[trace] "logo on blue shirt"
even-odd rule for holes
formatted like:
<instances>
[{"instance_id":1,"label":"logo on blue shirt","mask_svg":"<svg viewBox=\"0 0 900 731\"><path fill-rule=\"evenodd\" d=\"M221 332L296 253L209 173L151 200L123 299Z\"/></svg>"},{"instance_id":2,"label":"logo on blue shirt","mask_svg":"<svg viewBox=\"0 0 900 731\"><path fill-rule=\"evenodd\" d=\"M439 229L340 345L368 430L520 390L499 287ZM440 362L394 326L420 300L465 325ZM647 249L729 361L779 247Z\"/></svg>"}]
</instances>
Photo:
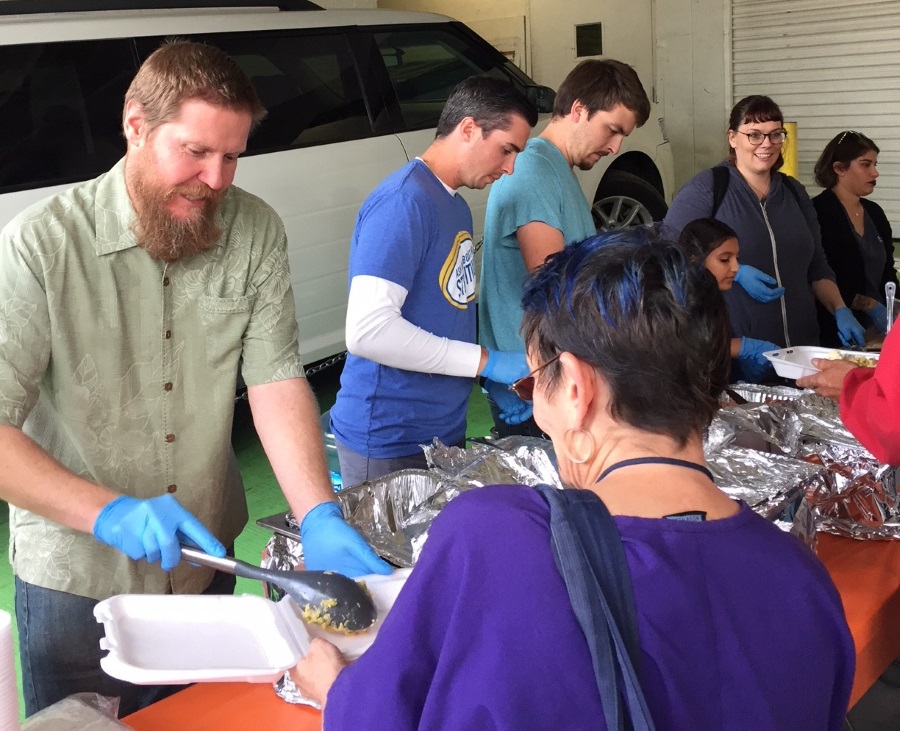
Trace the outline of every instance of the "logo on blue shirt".
<instances>
[{"instance_id":1,"label":"logo on blue shirt","mask_svg":"<svg viewBox=\"0 0 900 731\"><path fill-rule=\"evenodd\" d=\"M461 309L466 309L468 303L474 300L476 293L475 262L474 258L475 252L471 234L465 231L460 231L456 236L452 247L440 272L440 287L445 297L452 305Z\"/></svg>"}]
</instances>

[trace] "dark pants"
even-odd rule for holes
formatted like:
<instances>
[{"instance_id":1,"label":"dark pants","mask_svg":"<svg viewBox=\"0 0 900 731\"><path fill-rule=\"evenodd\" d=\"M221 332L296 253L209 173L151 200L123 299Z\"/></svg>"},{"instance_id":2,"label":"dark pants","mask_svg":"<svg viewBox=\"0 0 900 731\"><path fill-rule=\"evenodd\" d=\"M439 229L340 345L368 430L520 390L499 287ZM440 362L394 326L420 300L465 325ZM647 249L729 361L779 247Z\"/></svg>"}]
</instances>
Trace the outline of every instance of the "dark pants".
<instances>
[{"instance_id":1,"label":"dark pants","mask_svg":"<svg viewBox=\"0 0 900 731\"><path fill-rule=\"evenodd\" d=\"M18 630L25 714L29 716L75 693L92 692L120 699L119 716L123 717L181 690L183 685L151 686L136 685L110 677L100 668L100 660L107 652L100 649L100 640L104 635L103 625L95 620L93 610L98 602L92 599L44 588L24 582L15 577L15 605ZM233 594L236 577L217 571L205 594Z\"/></svg>"},{"instance_id":2,"label":"dark pants","mask_svg":"<svg viewBox=\"0 0 900 731\"><path fill-rule=\"evenodd\" d=\"M351 487L368 480L375 480L388 474L403 469L427 469L428 465L424 452L420 451L416 454L386 459L374 459L356 452L336 440L335 444L340 463L342 484L344 488ZM465 439L452 446L465 447Z\"/></svg>"},{"instance_id":3,"label":"dark pants","mask_svg":"<svg viewBox=\"0 0 900 731\"><path fill-rule=\"evenodd\" d=\"M494 430L498 438L510 436L523 436L544 438L548 438L536 423L533 417L531 417L522 423L513 425L508 424L500 418L500 410L496 403L487 395L487 400L494 423Z\"/></svg>"}]
</instances>

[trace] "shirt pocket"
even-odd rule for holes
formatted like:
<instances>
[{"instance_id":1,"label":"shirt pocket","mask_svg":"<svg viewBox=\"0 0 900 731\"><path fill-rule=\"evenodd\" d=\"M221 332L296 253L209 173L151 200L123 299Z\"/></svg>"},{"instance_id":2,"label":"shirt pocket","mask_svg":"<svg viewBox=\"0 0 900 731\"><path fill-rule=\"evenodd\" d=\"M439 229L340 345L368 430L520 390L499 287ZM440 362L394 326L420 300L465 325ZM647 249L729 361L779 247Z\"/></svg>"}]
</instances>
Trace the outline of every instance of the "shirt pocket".
<instances>
[{"instance_id":1,"label":"shirt pocket","mask_svg":"<svg viewBox=\"0 0 900 731\"><path fill-rule=\"evenodd\" d=\"M255 297L250 296L227 298L202 296L199 303L200 318L204 329L207 363L216 373L236 373L243 345L243 336L249 324Z\"/></svg>"}]
</instances>

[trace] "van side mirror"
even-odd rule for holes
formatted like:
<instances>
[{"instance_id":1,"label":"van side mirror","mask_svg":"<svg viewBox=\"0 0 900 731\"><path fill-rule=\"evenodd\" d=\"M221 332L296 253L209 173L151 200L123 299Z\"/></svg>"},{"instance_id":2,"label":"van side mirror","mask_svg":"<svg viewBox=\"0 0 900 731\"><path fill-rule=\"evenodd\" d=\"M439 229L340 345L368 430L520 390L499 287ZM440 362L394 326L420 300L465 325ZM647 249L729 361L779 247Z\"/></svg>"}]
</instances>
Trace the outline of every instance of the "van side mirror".
<instances>
[{"instance_id":1,"label":"van side mirror","mask_svg":"<svg viewBox=\"0 0 900 731\"><path fill-rule=\"evenodd\" d=\"M524 90L526 97L539 113L549 113L552 111L556 93L551 87L536 85L528 85Z\"/></svg>"}]
</instances>

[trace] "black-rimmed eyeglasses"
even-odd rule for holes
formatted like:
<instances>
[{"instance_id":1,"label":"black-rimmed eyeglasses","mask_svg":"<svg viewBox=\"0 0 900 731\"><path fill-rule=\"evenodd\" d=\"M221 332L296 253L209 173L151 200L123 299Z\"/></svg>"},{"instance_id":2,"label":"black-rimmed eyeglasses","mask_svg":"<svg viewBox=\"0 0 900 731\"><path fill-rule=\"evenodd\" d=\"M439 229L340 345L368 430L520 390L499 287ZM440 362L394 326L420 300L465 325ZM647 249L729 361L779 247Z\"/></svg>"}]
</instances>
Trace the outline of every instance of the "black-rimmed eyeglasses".
<instances>
[{"instance_id":1,"label":"black-rimmed eyeglasses","mask_svg":"<svg viewBox=\"0 0 900 731\"><path fill-rule=\"evenodd\" d=\"M782 129L773 131L769 133L763 133L757 130L749 132L739 132L747 137L751 145L756 146L762 144L763 140L768 137L769 141L775 145L783 144L787 138L788 134L786 130Z\"/></svg>"}]
</instances>

